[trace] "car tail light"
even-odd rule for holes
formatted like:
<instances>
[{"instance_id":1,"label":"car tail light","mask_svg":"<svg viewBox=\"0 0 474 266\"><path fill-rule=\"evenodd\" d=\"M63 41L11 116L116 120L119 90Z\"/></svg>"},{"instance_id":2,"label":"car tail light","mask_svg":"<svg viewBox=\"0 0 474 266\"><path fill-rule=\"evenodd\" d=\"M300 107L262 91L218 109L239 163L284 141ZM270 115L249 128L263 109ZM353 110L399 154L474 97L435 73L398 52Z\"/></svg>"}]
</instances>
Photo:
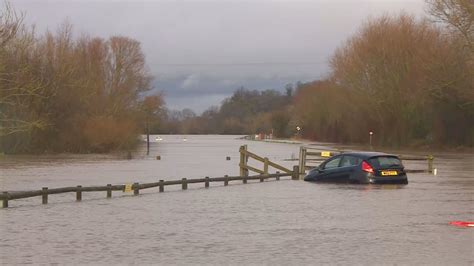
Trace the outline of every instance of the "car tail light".
<instances>
[{"instance_id":1,"label":"car tail light","mask_svg":"<svg viewBox=\"0 0 474 266\"><path fill-rule=\"evenodd\" d=\"M363 161L361 167L362 165L362 170L369 173L374 173L374 171L371 165L365 161Z\"/></svg>"}]
</instances>

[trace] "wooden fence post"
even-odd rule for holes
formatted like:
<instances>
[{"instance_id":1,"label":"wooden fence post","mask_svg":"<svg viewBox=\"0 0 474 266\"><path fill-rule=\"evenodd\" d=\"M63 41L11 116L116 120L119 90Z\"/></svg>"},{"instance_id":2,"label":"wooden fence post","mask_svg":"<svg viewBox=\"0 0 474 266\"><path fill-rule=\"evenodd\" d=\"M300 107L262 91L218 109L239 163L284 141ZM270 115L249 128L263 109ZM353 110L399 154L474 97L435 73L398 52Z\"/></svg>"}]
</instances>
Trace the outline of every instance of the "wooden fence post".
<instances>
[{"instance_id":1,"label":"wooden fence post","mask_svg":"<svg viewBox=\"0 0 474 266\"><path fill-rule=\"evenodd\" d=\"M306 149L302 146L300 146L299 157L299 169L302 169L303 167L303 162L306 158L305 159L303 150Z\"/></svg>"},{"instance_id":2,"label":"wooden fence post","mask_svg":"<svg viewBox=\"0 0 474 266\"><path fill-rule=\"evenodd\" d=\"M186 178L182 178L182 190L186 190L188 186L187 185L187 179Z\"/></svg>"},{"instance_id":3,"label":"wooden fence post","mask_svg":"<svg viewBox=\"0 0 474 266\"><path fill-rule=\"evenodd\" d=\"M48 202L48 187L43 187L42 190L42 204L47 204Z\"/></svg>"},{"instance_id":4,"label":"wooden fence post","mask_svg":"<svg viewBox=\"0 0 474 266\"><path fill-rule=\"evenodd\" d=\"M243 164L246 166L248 166L248 163L249 157L246 153L244 157L245 161L244 159L245 163ZM246 167L244 170L246 178L248 175L249 177L249 171ZM244 145L245 149L245 151L249 150L247 149L247 145Z\"/></svg>"},{"instance_id":5,"label":"wooden fence post","mask_svg":"<svg viewBox=\"0 0 474 266\"><path fill-rule=\"evenodd\" d=\"M207 175L205 178L205 188L209 188L209 178Z\"/></svg>"},{"instance_id":6,"label":"wooden fence post","mask_svg":"<svg viewBox=\"0 0 474 266\"><path fill-rule=\"evenodd\" d=\"M244 178L248 176L248 170L244 167L247 166L248 158L248 157L245 152L247 151L247 145L242 145L240 148L240 167L241 165L240 172L240 176L243 177L243 183L246 184L248 179Z\"/></svg>"},{"instance_id":7,"label":"wooden fence post","mask_svg":"<svg viewBox=\"0 0 474 266\"><path fill-rule=\"evenodd\" d=\"M240 176L244 176L244 167L243 169L244 161L244 154L243 149L244 151L244 146L240 146L239 152L240 154L239 168L240 170Z\"/></svg>"},{"instance_id":8,"label":"wooden fence post","mask_svg":"<svg viewBox=\"0 0 474 266\"><path fill-rule=\"evenodd\" d=\"M133 184L134 196L140 195L139 194L139 183L137 182Z\"/></svg>"},{"instance_id":9,"label":"wooden fence post","mask_svg":"<svg viewBox=\"0 0 474 266\"><path fill-rule=\"evenodd\" d=\"M264 167L263 172L264 170L264 175L268 175L269 171L268 170L269 164L269 160L266 156L264 159ZM260 182L264 182L264 178L262 178L264 177L260 178Z\"/></svg>"},{"instance_id":10,"label":"wooden fence post","mask_svg":"<svg viewBox=\"0 0 474 266\"><path fill-rule=\"evenodd\" d=\"M3 192L3 198L4 196L3 203L3 208L8 208L8 204L9 194L8 192Z\"/></svg>"},{"instance_id":11,"label":"wooden fence post","mask_svg":"<svg viewBox=\"0 0 474 266\"><path fill-rule=\"evenodd\" d=\"M299 170L299 166L296 165L293 167L292 180L299 180L299 176L300 174Z\"/></svg>"},{"instance_id":12,"label":"wooden fence post","mask_svg":"<svg viewBox=\"0 0 474 266\"><path fill-rule=\"evenodd\" d=\"M427 159L428 161L428 171L429 173L433 173L433 162L434 158L433 155L429 155Z\"/></svg>"},{"instance_id":13,"label":"wooden fence post","mask_svg":"<svg viewBox=\"0 0 474 266\"><path fill-rule=\"evenodd\" d=\"M247 145L242 145L239 150L240 154L240 161L239 165L240 167L240 176L248 176L248 170L244 167L246 166L248 161L248 157L245 152L247 151Z\"/></svg>"},{"instance_id":14,"label":"wooden fence post","mask_svg":"<svg viewBox=\"0 0 474 266\"><path fill-rule=\"evenodd\" d=\"M159 180L159 184L160 182L159 187L159 192L164 192L164 184L163 186L164 180Z\"/></svg>"},{"instance_id":15,"label":"wooden fence post","mask_svg":"<svg viewBox=\"0 0 474 266\"><path fill-rule=\"evenodd\" d=\"M81 192L82 186L80 185L79 184L76 188L76 201L81 201L82 199L82 190Z\"/></svg>"},{"instance_id":16,"label":"wooden fence post","mask_svg":"<svg viewBox=\"0 0 474 266\"><path fill-rule=\"evenodd\" d=\"M111 184L107 184L107 198L111 198L112 197L112 193Z\"/></svg>"},{"instance_id":17,"label":"wooden fence post","mask_svg":"<svg viewBox=\"0 0 474 266\"><path fill-rule=\"evenodd\" d=\"M303 150L303 157L302 164L299 168L300 174L305 174L306 168L307 153L307 149L305 147Z\"/></svg>"},{"instance_id":18,"label":"wooden fence post","mask_svg":"<svg viewBox=\"0 0 474 266\"><path fill-rule=\"evenodd\" d=\"M225 178L224 182L224 186L228 186L229 180L228 179L228 175L225 175L224 178Z\"/></svg>"}]
</instances>

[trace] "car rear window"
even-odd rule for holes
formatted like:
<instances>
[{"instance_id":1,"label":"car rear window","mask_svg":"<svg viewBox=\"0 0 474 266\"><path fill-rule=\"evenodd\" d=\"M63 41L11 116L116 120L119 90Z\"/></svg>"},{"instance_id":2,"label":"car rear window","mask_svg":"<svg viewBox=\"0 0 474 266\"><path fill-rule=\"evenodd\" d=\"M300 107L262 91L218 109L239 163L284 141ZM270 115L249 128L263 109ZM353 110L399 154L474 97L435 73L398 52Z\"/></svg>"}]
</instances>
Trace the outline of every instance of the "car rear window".
<instances>
[{"instance_id":1,"label":"car rear window","mask_svg":"<svg viewBox=\"0 0 474 266\"><path fill-rule=\"evenodd\" d=\"M368 160L369 163L372 167L377 168L395 167L399 167L402 166L401 160L396 157L390 156L378 156L380 157L375 157Z\"/></svg>"}]
</instances>

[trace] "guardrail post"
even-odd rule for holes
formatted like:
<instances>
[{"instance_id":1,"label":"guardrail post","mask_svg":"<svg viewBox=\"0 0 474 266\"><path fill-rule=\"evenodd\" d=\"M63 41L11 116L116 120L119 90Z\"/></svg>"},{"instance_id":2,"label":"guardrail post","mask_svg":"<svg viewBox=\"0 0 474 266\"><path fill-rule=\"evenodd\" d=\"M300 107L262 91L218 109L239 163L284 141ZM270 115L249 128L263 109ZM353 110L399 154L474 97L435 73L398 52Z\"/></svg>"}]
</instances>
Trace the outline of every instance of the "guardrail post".
<instances>
[{"instance_id":1,"label":"guardrail post","mask_svg":"<svg viewBox=\"0 0 474 266\"><path fill-rule=\"evenodd\" d=\"M107 184L107 198L111 198L112 197L112 193L111 184Z\"/></svg>"},{"instance_id":2,"label":"guardrail post","mask_svg":"<svg viewBox=\"0 0 474 266\"><path fill-rule=\"evenodd\" d=\"M80 185L78 185L76 189L76 201L81 201L82 199L82 190L81 192L82 186Z\"/></svg>"},{"instance_id":3,"label":"guardrail post","mask_svg":"<svg viewBox=\"0 0 474 266\"><path fill-rule=\"evenodd\" d=\"M159 192L164 192L164 183L163 185L164 181L165 180L159 180L159 184L160 182L159 187Z\"/></svg>"},{"instance_id":4,"label":"guardrail post","mask_svg":"<svg viewBox=\"0 0 474 266\"><path fill-rule=\"evenodd\" d=\"M8 192L3 192L3 208L8 208L8 204L9 194Z\"/></svg>"},{"instance_id":5,"label":"guardrail post","mask_svg":"<svg viewBox=\"0 0 474 266\"><path fill-rule=\"evenodd\" d=\"M299 176L300 174L299 170L299 166L296 165L293 167L292 180L299 180Z\"/></svg>"},{"instance_id":6,"label":"guardrail post","mask_svg":"<svg viewBox=\"0 0 474 266\"><path fill-rule=\"evenodd\" d=\"M209 188L209 178L207 175L205 178L205 188Z\"/></svg>"},{"instance_id":7,"label":"guardrail post","mask_svg":"<svg viewBox=\"0 0 474 266\"><path fill-rule=\"evenodd\" d=\"M134 197L135 196L139 195L139 183L137 182L133 184Z\"/></svg>"},{"instance_id":8,"label":"guardrail post","mask_svg":"<svg viewBox=\"0 0 474 266\"><path fill-rule=\"evenodd\" d=\"M280 180L280 176L277 176L276 179L276 181L279 181ZM276 174L280 174L279 170L278 172L277 170Z\"/></svg>"},{"instance_id":9,"label":"guardrail post","mask_svg":"<svg viewBox=\"0 0 474 266\"><path fill-rule=\"evenodd\" d=\"M188 183L187 185L187 179L186 178L182 178L182 190L186 190L188 186L187 187Z\"/></svg>"},{"instance_id":10,"label":"guardrail post","mask_svg":"<svg viewBox=\"0 0 474 266\"><path fill-rule=\"evenodd\" d=\"M228 186L229 180L228 179L228 175L223 176L225 177L224 184L224 186Z\"/></svg>"},{"instance_id":11,"label":"guardrail post","mask_svg":"<svg viewBox=\"0 0 474 266\"><path fill-rule=\"evenodd\" d=\"M433 155L429 155L427 159L428 161L428 171L429 173L433 173L433 163L434 159Z\"/></svg>"},{"instance_id":12,"label":"guardrail post","mask_svg":"<svg viewBox=\"0 0 474 266\"><path fill-rule=\"evenodd\" d=\"M47 204L48 202L48 187L43 187L42 190L42 204Z\"/></svg>"}]
</instances>

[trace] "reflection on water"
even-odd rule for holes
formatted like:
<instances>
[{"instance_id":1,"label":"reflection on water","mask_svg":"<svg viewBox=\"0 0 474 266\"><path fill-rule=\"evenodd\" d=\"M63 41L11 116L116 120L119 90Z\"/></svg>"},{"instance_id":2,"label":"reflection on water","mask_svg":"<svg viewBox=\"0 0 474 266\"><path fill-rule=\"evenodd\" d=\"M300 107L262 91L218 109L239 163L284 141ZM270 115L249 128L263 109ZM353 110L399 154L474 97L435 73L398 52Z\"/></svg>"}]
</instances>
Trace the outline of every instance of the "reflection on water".
<instances>
[{"instance_id":1,"label":"reflection on water","mask_svg":"<svg viewBox=\"0 0 474 266\"><path fill-rule=\"evenodd\" d=\"M0 210L0 261L4 264L35 263L106 264L331 264L417 264L468 265L473 263L473 229L453 227L448 224L451 220L474 220L474 196L473 154L460 158L451 156L434 160L439 175L410 174L408 185L379 185L319 184L287 180L260 183L255 181L245 185L235 181L227 187L212 182L211 189L204 189L202 184L190 184L188 191L181 191L179 187L167 188L165 194L153 189L137 197L117 192L110 201L101 193L85 193L81 203L74 202L75 194L51 195L49 205L40 205L40 198L11 201L12 208ZM134 154L134 160L124 160L118 155L106 156L82 155L26 157L8 157L1 161L0 184L3 190L39 189L44 186L54 187L74 185L101 185L109 183L140 182L238 174L238 147L247 143L250 149L290 168L295 161L284 161L298 152L298 145L248 142L225 136L186 136L187 142L183 141L184 136L160 136L163 140L153 143L149 157L142 150ZM407 166L413 168L425 168L423 162L406 162ZM160 161L154 160L158 154L162 157Z\"/></svg>"}]
</instances>

